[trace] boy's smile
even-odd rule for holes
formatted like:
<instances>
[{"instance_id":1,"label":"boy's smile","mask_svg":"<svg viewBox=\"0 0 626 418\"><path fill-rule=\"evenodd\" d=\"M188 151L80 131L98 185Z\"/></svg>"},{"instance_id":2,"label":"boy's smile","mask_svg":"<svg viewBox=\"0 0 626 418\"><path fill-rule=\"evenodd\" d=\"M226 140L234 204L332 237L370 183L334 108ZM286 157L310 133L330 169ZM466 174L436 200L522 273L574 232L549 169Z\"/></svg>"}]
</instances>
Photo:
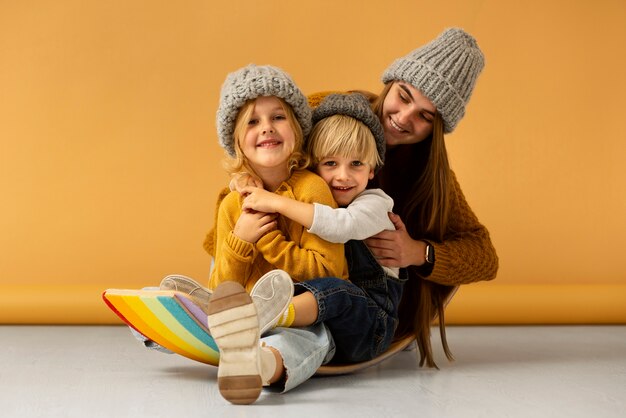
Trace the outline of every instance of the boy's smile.
<instances>
[{"instance_id":1,"label":"boy's smile","mask_svg":"<svg viewBox=\"0 0 626 418\"><path fill-rule=\"evenodd\" d=\"M317 172L326 182L329 186L335 200L340 207L346 207L361 193L366 189L368 182L374 175L373 168L358 159L339 156L330 156L320 160L317 166Z\"/></svg>"}]
</instances>

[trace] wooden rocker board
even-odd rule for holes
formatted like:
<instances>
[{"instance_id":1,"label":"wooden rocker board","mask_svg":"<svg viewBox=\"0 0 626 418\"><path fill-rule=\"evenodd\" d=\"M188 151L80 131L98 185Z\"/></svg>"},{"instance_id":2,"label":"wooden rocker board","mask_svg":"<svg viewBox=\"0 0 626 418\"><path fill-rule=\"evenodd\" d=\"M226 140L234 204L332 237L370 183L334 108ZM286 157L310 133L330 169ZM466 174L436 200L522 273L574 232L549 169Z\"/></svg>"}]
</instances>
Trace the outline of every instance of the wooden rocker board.
<instances>
[{"instance_id":1,"label":"wooden rocker board","mask_svg":"<svg viewBox=\"0 0 626 418\"><path fill-rule=\"evenodd\" d=\"M166 348L178 354L196 361L215 366L219 364L219 350L208 330L206 322L206 314L184 294L176 291L150 290L108 289L102 295L104 302L114 312L128 325L149 339ZM347 364L333 364L321 366L315 374L320 375L335 375L352 373L379 363L407 348L414 339L410 337L399 340L393 343L388 350L379 356L369 361Z\"/></svg>"}]
</instances>

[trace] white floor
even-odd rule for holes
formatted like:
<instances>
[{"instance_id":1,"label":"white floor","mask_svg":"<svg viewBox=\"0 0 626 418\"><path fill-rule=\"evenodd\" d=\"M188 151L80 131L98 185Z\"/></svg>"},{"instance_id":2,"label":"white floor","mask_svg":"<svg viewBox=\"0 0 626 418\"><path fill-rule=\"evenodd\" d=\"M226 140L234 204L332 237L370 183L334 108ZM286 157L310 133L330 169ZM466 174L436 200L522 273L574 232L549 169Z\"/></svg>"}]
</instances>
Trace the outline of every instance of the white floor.
<instances>
[{"instance_id":1,"label":"white floor","mask_svg":"<svg viewBox=\"0 0 626 418\"><path fill-rule=\"evenodd\" d=\"M251 417L470 417L626 417L626 326L552 327L448 327L448 339L457 360L451 364L444 361L439 343L435 344L440 370L418 369L414 352L404 352L378 366L348 376L315 378L292 392L281 394L265 391L257 402L250 406L234 406L221 399L215 383L216 369L181 357L148 351L136 342L124 326L75 327L71 326L0 326L0 417L8 417Z\"/></svg>"}]
</instances>

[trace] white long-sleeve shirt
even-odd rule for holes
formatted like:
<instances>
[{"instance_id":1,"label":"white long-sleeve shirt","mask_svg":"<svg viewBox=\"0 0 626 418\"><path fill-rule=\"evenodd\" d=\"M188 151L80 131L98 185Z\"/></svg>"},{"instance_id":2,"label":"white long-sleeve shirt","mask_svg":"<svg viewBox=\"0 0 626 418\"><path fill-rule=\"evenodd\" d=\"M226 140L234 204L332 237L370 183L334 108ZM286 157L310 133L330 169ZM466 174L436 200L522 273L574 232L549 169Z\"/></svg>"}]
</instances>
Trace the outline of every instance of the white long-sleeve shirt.
<instances>
[{"instance_id":1,"label":"white long-sleeve shirt","mask_svg":"<svg viewBox=\"0 0 626 418\"><path fill-rule=\"evenodd\" d=\"M314 203L314 215L311 227L308 231L330 242L337 243L345 243L350 240L364 240L384 230L396 230L387 213L393 210L393 199L380 189L368 189L359 194L347 207L334 209L328 206ZM388 268L383 266L387 273L397 278L399 269L395 268Z\"/></svg>"}]
</instances>

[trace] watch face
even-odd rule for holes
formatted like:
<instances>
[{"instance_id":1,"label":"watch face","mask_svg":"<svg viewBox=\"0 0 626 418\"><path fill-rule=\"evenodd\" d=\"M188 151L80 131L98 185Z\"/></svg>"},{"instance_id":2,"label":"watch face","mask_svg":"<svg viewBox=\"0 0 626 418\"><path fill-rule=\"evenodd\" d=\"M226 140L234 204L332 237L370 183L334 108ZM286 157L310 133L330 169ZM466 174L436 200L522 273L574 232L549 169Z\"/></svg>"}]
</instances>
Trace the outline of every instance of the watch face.
<instances>
[{"instance_id":1,"label":"watch face","mask_svg":"<svg viewBox=\"0 0 626 418\"><path fill-rule=\"evenodd\" d=\"M434 248L431 244L427 244L426 253L426 262L430 263L430 264L434 263Z\"/></svg>"}]
</instances>

